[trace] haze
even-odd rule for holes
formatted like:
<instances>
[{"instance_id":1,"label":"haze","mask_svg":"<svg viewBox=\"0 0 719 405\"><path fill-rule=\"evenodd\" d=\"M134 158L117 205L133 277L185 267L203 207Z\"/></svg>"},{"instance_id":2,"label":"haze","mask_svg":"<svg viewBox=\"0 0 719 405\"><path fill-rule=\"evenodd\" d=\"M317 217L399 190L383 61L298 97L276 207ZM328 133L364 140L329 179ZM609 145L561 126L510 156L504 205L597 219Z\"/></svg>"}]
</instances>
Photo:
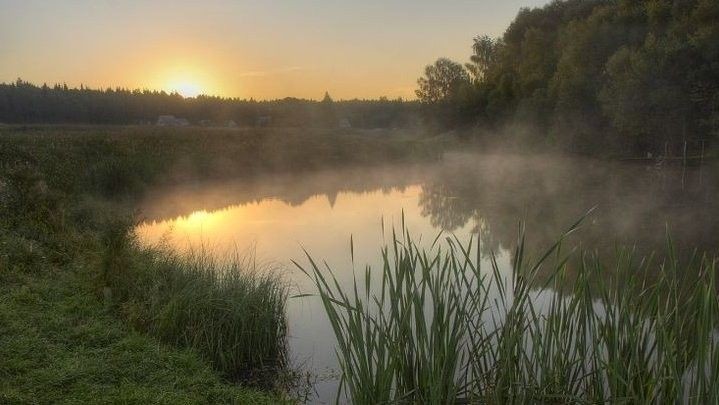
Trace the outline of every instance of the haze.
<instances>
[{"instance_id":1,"label":"haze","mask_svg":"<svg viewBox=\"0 0 719 405\"><path fill-rule=\"evenodd\" d=\"M187 97L202 93L230 97L265 99L292 97L319 99L327 90L338 99L390 97L414 98L416 80L425 66L440 55L464 62L471 52L471 38L478 35L500 36L521 7L532 7L544 4L544 0L476 1L351 1L288 1L266 2L217 0L207 1L50 1L0 0L0 82L10 82L19 77L37 83L66 83L71 86L146 88L180 92Z\"/></svg>"}]
</instances>

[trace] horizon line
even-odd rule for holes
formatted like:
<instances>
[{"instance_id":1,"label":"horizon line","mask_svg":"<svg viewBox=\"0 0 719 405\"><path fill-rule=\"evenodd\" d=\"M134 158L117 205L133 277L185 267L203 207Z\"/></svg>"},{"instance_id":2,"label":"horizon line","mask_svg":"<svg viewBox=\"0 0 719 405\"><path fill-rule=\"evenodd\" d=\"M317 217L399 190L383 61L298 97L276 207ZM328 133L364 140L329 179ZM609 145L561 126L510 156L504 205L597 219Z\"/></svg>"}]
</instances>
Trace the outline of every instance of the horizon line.
<instances>
[{"instance_id":1,"label":"horizon line","mask_svg":"<svg viewBox=\"0 0 719 405\"><path fill-rule=\"evenodd\" d=\"M116 92L120 91L134 93L138 92L143 93L148 93L165 94L169 96L176 96L186 100L198 99L203 97L210 98L216 98L229 101L240 101L271 102L284 101L291 99L299 101L316 102L321 102L324 95L319 99L291 96L287 96L280 98L263 98L232 96L225 96L201 93L195 96L184 96L176 90L169 91L164 89L151 88L147 87L137 87L133 88L118 86L104 86L94 87L86 85L84 83L69 85L65 82L56 82L50 85L47 81L40 84L19 78L11 81L0 81L0 86L17 86L18 83L42 89L44 87L51 89L59 87L66 87L70 90L103 92L112 91ZM329 92L325 89L324 93L329 94L334 102L369 101L386 101L415 102L419 100L416 97L412 98L407 98L400 96L392 98L387 96L379 96L375 98L333 98Z\"/></svg>"}]
</instances>

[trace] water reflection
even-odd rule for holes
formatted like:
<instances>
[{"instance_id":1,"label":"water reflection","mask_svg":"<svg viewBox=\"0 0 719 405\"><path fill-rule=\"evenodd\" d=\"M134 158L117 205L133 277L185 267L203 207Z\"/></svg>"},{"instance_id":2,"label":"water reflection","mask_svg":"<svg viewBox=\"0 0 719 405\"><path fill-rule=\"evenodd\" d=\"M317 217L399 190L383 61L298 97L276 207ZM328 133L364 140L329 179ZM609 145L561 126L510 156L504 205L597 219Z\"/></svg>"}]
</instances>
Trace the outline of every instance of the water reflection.
<instances>
[{"instance_id":1,"label":"water reflection","mask_svg":"<svg viewBox=\"0 0 719 405\"><path fill-rule=\"evenodd\" d=\"M288 278L298 293L312 292L312 284L289 264L289 259L302 259L302 247L324 260L335 270L341 283L350 285L352 278L348 239L353 235L355 263L377 266L379 249L387 235L382 234L382 224L398 226L403 216L412 233L431 240L439 230L455 233L462 241L479 234L484 257L489 251L497 252L500 266L507 271L511 268L510 253L515 245L519 220L525 221L528 232L528 244L535 252L552 244L562 231L593 206L598 208L570 243L594 249L600 257L612 258L617 245L635 245L639 255L663 251L668 226L677 245L715 252L718 245L716 197L719 193L711 170L689 170L649 167L580 159L494 155L458 155L445 156L444 162L427 166L398 166L296 175L249 178L217 184L192 184L174 188L154 190L139 207L147 220L137 228L138 236L147 244L164 243L177 250L200 245L209 246L219 253L254 246L259 260L275 262L286 265ZM333 402L337 383L333 338L318 299L291 299L288 309L291 354L319 377L316 400Z\"/></svg>"},{"instance_id":2,"label":"water reflection","mask_svg":"<svg viewBox=\"0 0 719 405\"><path fill-rule=\"evenodd\" d=\"M579 159L494 155L477 159L470 156L457 156L452 165L443 165L422 187L419 203L434 225L450 231L471 223L474 230L482 235L485 251L513 248L517 235L517 220L522 219L526 224L530 245L537 247L549 246L566 227L594 206L595 210L573 242L595 250L602 256L612 256L617 246L635 246L639 254L661 253L666 245L668 231L679 246L695 248L701 251L714 251L718 246L717 189L714 173L710 168L683 170L679 168L661 168Z\"/></svg>"}]
</instances>

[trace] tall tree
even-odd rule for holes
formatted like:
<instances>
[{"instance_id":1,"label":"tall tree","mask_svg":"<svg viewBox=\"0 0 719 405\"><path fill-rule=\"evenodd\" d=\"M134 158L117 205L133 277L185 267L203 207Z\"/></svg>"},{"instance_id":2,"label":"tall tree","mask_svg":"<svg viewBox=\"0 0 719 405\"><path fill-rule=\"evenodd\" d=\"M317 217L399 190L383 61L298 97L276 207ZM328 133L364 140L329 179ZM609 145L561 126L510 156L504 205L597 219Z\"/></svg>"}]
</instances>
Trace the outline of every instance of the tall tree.
<instances>
[{"instance_id":1,"label":"tall tree","mask_svg":"<svg viewBox=\"0 0 719 405\"><path fill-rule=\"evenodd\" d=\"M465 65L466 69L470 73L472 81L479 84L484 80L487 73L492 66L496 63L498 51L500 46L500 42L486 35L482 36L478 36L474 38L472 47L473 53L470 57L470 62Z\"/></svg>"},{"instance_id":2,"label":"tall tree","mask_svg":"<svg viewBox=\"0 0 719 405\"><path fill-rule=\"evenodd\" d=\"M431 104L454 101L458 100L461 89L469 83L469 75L462 65L446 58L439 58L434 64L426 66L424 76L418 79L418 88L416 92L417 97L422 103Z\"/></svg>"}]
</instances>

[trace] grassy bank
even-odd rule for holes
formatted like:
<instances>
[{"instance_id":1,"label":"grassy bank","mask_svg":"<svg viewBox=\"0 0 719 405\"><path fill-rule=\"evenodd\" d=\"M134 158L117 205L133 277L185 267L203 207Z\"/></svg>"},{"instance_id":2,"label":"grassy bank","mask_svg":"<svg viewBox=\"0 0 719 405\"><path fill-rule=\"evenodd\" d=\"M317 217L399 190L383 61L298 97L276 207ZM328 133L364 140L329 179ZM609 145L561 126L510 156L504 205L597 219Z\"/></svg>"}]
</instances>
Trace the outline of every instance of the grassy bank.
<instances>
[{"instance_id":1,"label":"grassy bank","mask_svg":"<svg viewBox=\"0 0 719 405\"><path fill-rule=\"evenodd\" d=\"M356 404L401 403L716 403L719 399L719 343L715 335L719 322L719 298L716 293L716 258L700 257L682 263L675 259L670 245L667 260L657 263L648 258L633 257L632 252L618 252L615 263L600 263L590 254L562 253L561 241L534 259L529 258L521 238L512 258L513 270L505 275L493 255L488 269L480 267L479 246L450 239L421 248L404 229L382 253L382 269L368 269L350 286L340 286L329 269L320 268L310 257L305 271L315 282L336 337L345 394ZM568 261L579 261L580 270L572 280L566 278ZM553 276L538 283L537 274L549 271Z\"/></svg>"},{"instance_id":2,"label":"grassy bank","mask_svg":"<svg viewBox=\"0 0 719 405\"><path fill-rule=\"evenodd\" d=\"M285 364L284 286L280 280L241 261L229 264L209 261L203 256L181 257L138 247L127 230L132 221L132 201L152 185L290 171L299 172L340 165L371 164L378 161L426 156L414 140L374 138L351 133L336 137L327 132L302 132L295 130L161 130L149 127L4 127L0 129L0 301L0 402L37 402L240 403L276 402L282 394L246 388L248 384L265 389L275 386L277 373Z\"/></svg>"},{"instance_id":3,"label":"grassy bank","mask_svg":"<svg viewBox=\"0 0 719 405\"><path fill-rule=\"evenodd\" d=\"M269 268L259 268L252 258L238 255L220 260L203 251L180 254L163 250L143 249L121 228L105 233L106 248L103 265L105 286L104 293L115 309L134 328L178 347L193 348L227 379L269 388L278 388L274 384L282 375L286 365L286 334L285 309L287 289L282 279Z\"/></svg>"},{"instance_id":4,"label":"grassy bank","mask_svg":"<svg viewBox=\"0 0 719 405\"><path fill-rule=\"evenodd\" d=\"M263 392L227 383L197 351L166 344L133 329L108 310L96 287L97 263L90 259L94 251L86 250L88 257L63 265L52 263L52 254L46 247L27 242L19 242L6 233L0 240L0 350L0 403L11 404L54 403L143 403L169 404L192 403L276 403L276 398Z\"/></svg>"},{"instance_id":5,"label":"grassy bank","mask_svg":"<svg viewBox=\"0 0 719 405\"><path fill-rule=\"evenodd\" d=\"M253 370L270 361L274 370L281 366L275 358L281 354L260 350L260 341L269 341L277 351L283 348L283 337L271 336L271 329L236 328L232 332L245 335L232 336L226 328L265 319L263 310L273 311L273 322L284 324L282 285L279 280L261 278L245 272L235 277L213 278L208 274L216 269L207 264L202 275L188 259L165 256L140 249L130 244L131 236L123 231L110 238L115 220L126 212L113 204L87 203L52 188L30 166L8 170L3 178L0 211L0 354L3 360L0 364L0 403L76 403L82 401L116 403L277 403L280 393L265 393L247 387L251 382L248 375L238 375L238 370ZM238 314L230 313L248 301L237 299L241 293L255 299L265 296L261 289L266 283L276 287L275 303L263 302ZM195 322L201 317L206 322L224 318L225 324ZM205 281L191 289L188 284ZM253 353L253 358L243 357L242 353ZM200 292L190 296L187 290ZM283 333L279 326L274 332Z\"/></svg>"}]
</instances>

